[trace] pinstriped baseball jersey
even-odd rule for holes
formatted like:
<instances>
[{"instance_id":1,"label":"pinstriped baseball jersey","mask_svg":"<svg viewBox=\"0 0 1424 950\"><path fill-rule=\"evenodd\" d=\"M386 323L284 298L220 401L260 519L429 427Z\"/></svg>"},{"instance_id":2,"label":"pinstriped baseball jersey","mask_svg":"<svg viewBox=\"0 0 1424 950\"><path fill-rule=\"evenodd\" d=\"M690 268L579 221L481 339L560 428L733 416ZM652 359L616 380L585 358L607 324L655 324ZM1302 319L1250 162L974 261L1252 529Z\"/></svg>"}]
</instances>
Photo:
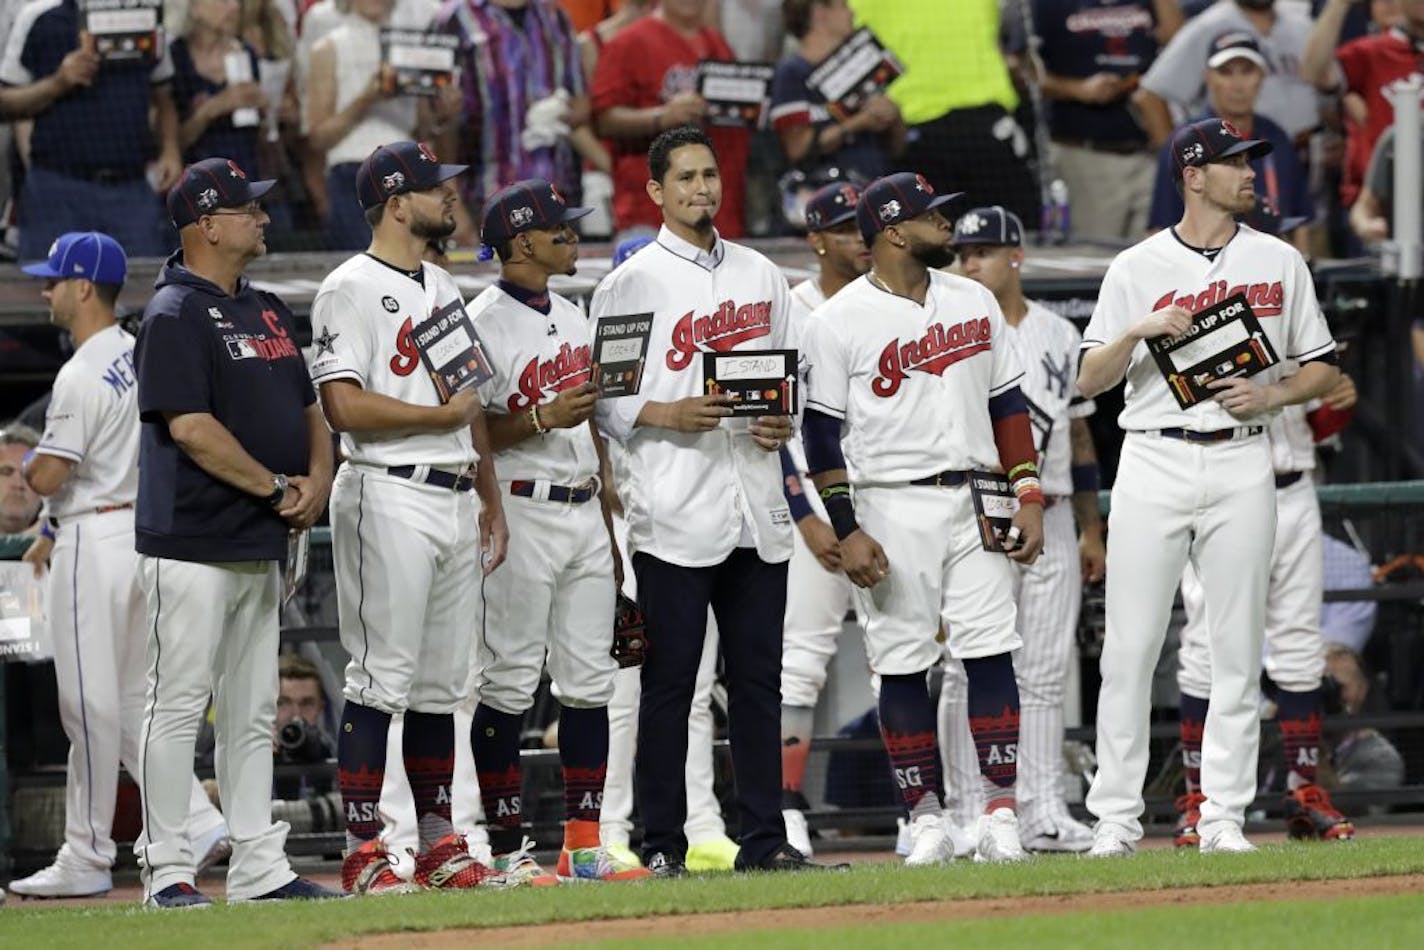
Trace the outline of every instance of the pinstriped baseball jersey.
<instances>
[{"instance_id":1,"label":"pinstriped baseball jersey","mask_svg":"<svg viewBox=\"0 0 1424 950\"><path fill-rule=\"evenodd\" d=\"M515 299L497 286L490 286L470 303L469 309L496 374L480 388L489 414L526 414L532 406L550 403L561 391L581 385L590 379L590 337L585 315L575 304L556 294L550 294L551 312L547 316ZM501 480L547 480L560 485L580 485L598 473L598 457L588 425L555 429L496 453L496 469Z\"/></svg>"},{"instance_id":2,"label":"pinstriped baseball jersey","mask_svg":"<svg viewBox=\"0 0 1424 950\"><path fill-rule=\"evenodd\" d=\"M1031 403L1030 414L1039 456L1040 476L1044 492L1049 495L1066 495L1072 492L1071 469L1070 420L1091 415L1095 407L1093 400L1085 400L1077 395L1076 376L1081 336L1070 322L1037 302L1029 301L1027 314L1017 326L1006 324L1008 335L1014 341L1024 368L1024 376L1020 385L1025 398Z\"/></svg>"},{"instance_id":3,"label":"pinstriped baseball jersey","mask_svg":"<svg viewBox=\"0 0 1424 950\"><path fill-rule=\"evenodd\" d=\"M137 495L140 430L138 415L136 379L133 368L134 338L116 325L95 334L81 345L56 376L43 436L35 452L76 462L74 473L48 501L49 515L61 519L101 507L133 504Z\"/></svg>"},{"instance_id":4,"label":"pinstriped baseball jersey","mask_svg":"<svg viewBox=\"0 0 1424 950\"><path fill-rule=\"evenodd\" d=\"M1106 274L1082 345L1085 350L1113 342L1135 322L1173 303L1195 313L1242 292L1281 361L1251 378L1262 386L1272 384L1292 372L1288 360L1304 362L1327 355L1336 348L1318 304L1311 275L1299 253L1287 243L1241 224L1232 239L1211 258L1185 244L1168 228L1117 255ZM1153 430L1171 427L1210 432L1243 424L1213 400L1181 409L1144 341L1139 341L1132 351L1126 375L1125 407L1117 422L1125 430ZM1268 424L1274 412L1248 421L1260 425Z\"/></svg>"},{"instance_id":5,"label":"pinstriped baseball jersey","mask_svg":"<svg viewBox=\"0 0 1424 950\"><path fill-rule=\"evenodd\" d=\"M414 344L411 329L451 302L464 299L447 271L429 263L423 264L423 283L363 252L350 258L325 277L312 305L313 355L310 371L315 385L343 379L353 380L366 389L417 406L440 406L440 398ZM445 432L342 432L342 453L352 462L377 466L428 465L462 469L477 459L468 427Z\"/></svg>"},{"instance_id":6,"label":"pinstriped baseball jersey","mask_svg":"<svg viewBox=\"0 0 1424 950\"><path fill-rule=\"evenodd\" d=\"M1024 372L996 299L985 287L959 276L932 270L924 306L876 287L866 275L852 282L815 311L805 327L809 377L807 407L844 420L842 442L851 484L901 484L946 470L1000 468L987 401L1019 384Z\"/></svg>"}]
</instances>

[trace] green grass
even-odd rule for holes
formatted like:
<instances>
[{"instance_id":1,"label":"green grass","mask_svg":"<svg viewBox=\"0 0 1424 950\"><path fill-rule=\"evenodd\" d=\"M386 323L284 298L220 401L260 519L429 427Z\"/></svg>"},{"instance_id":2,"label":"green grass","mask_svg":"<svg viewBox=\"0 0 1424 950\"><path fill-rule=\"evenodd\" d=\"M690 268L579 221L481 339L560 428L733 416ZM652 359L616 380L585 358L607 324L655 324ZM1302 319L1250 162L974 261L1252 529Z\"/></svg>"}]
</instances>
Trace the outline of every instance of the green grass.
<instances>
[{"instance_id":1,"label":"green grass","mask_svg":"<svg viewBox=\"0 0 1424 950\"><path fill-rule=\"evenodd\" d=\"M748 930L733 934L680 937L679 950L736 946L773 950L864 950L869 947L951 946L956 949L1037 947L1052 948L1152 948L1156 950L1236 950L1303 950L1365 946L1380 950L1424 946L1424 895L1341 899L1327 904L1277 903L1237 904L984 919L938 923L882 924L835 929ZM664 946L666 938L590 943L597 950L634 950Z\"/></svg>"},{"instance_id":2,"label":"green grass","mask_svg":"<svg viewBox=\"0 0 1424 950\"><path fill-rule=\"evenodd\" d=\"M0 946L80 947L84 950L106 950L110 946L200 946L221 942L223 947L309 946L368 933L640 917L665 914L1027 895L1047 895L1424 873L1424 837L1363 839L1346 845L1274 845L1253 854L1203 858L1193 852L1150 851L1130 860L1091 862L1068 857L1039 859L1027 865L980 867L963 861L949 867L911 870L893 864L860 866L846 874L765 876L719 876L627 886L575 887L493 893L431 893L329 904L221 907L190 913L157 913L122 904L76 909L14 901L0 913ZM1061 934L1071 918L1054 917L1053 931ZM1212 949L1221 930L1213 926ZM967 922L952 926L974 928L979 923ZM818 948L825 945L825 934L817 936Z\"/></svg>"}]
</instances>

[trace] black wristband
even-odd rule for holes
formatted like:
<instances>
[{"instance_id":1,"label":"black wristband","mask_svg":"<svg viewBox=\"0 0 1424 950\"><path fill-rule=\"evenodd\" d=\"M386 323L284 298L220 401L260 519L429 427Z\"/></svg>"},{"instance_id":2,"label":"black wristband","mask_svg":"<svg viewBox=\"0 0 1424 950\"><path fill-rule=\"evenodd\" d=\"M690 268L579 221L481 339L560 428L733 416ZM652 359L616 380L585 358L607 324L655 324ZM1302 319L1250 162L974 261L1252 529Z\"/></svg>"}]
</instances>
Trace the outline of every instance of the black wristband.
<instances>
[{"instance_id":1,"label":"black wristband","mask_svg":"<svg viewBox=\"0 0 1424 950\"><path fill-rule=\"evenodd\" d=\"M843 482L822 488L819 493L831 524L838 540L843 540L859 529L848 484Z\"/></svg>"}]
</instances>

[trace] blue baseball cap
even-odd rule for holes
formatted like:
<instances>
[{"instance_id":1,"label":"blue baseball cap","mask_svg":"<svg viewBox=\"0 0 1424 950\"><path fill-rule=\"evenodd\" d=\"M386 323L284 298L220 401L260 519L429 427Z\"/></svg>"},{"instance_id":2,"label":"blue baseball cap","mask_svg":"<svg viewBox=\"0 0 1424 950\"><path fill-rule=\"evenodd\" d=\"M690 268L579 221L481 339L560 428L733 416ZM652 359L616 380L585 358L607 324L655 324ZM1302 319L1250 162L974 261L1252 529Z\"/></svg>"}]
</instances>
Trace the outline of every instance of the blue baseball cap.
<instances>
[{"instance_id":1,"label":"blue baseball cap","mask_svg":"<svg viewBox=\"0 0 1424 950\"><path fill-rule=\"evenodd\" d=\"M71 232L61 235L51 246L46 260L23 266L22 271L31 276L50 279L85 279L97 284L121 286L125 283L127 274L127 259L124 250L116 240L103 232Z\"/></svg>"},{"instance_id":2,"label":"blue baseball cap","mask_svg":"<svg viewBox=\"0 0 1424 950\"><path fill-rule=\"evenodd\" d=\"M493 247L502 244L518 234L528 230L555 228L589 214L594 209L569 206L554 184L542 179L527 179L514 183L498 192L486 203L480 237L484 244Z\"/></svg>"},{"instance_id":3,"label":"blue baseball cap","mask_svg":"<svg viewBox=\"0 0 1424 950\"><path fill-rule=\"evenodd\" d=\"M469 166L460 164L443 164L426 143L406 140L379 146L363 161L356 175L357 196L362 207L368 209L382 205L391 197L404 193L426 191L465 172Z\"/></svg>"},{"instance_id":4,"label":"blue baseball cap","mask_svg":"<svg viewBox=\"0 0 1424 950\"><path fill-rule=\"evenodd\" d=\"M230 159L215 157L194 163L185 169L178 183L167 195L167 208L173 224L180 229L223 208L236 208L262 197L275 186L276 180L251 181L240 167Z\"/></svg>"},{"instance_id":5,"label":"blue baseball cap","mask_svg":"<svg viewBox=\"0 0 1424 950\"><path fill-rule=\"evenodd\" d=\"M879 178L866 187L857 205L857 223L867 247L873 246L874 237L888 227L917 217L962 197L962 191L938 196L932 186L920 173L902 172Z\"/></svg>"},{"instance_id":6,"label":"blue baseball cap","mask_svg":"<svg viewBox=\"0 0 1424 950\"><path fill-rule=\"evenodd\" d=\"M972 209L956 219L953 240L956 245L971 245L1022 246L1023 226L1018 216L1000 205L994 205Z\"/></svg>"},{"instance_id":7,"label":"blue baseball cap","mask_svg":"<svg viewBox=\"0 0 1424 950\"><path fill-rule=\"evenodd\" d=\"M612 267L616 268L645 247L654 242L655 238L651 235L640 235L625 239L617 245L612 256Z\"/></svg>"},{"instance_id":8,"label":"blue baseball cap","mask_svg":"<svg viewBox=\"0 0 1424 950\"><path fill-rule=\"evenodd\" d=\"M1177 179L1182 179L1185 167L1199 167L1243 153L1251 160L1269 154L1274 146L1266 140L1246 139L1231 122L1220 118L1207 118L1181 127L1173 135L1170 146Z\"/></svg>"},{"instance_id":9,"label":"blue baseball cap","mask_svg":"<svg viewBox=\"0 0 1424 950\"><path fill-rule=\"evenodd\" d=\"M804 213L807 232L819 232L855 219L859 200L862 193L860 188L848 182L840 182L826 185L817 190L807 201Z\"/></svg>"}]
</instances>

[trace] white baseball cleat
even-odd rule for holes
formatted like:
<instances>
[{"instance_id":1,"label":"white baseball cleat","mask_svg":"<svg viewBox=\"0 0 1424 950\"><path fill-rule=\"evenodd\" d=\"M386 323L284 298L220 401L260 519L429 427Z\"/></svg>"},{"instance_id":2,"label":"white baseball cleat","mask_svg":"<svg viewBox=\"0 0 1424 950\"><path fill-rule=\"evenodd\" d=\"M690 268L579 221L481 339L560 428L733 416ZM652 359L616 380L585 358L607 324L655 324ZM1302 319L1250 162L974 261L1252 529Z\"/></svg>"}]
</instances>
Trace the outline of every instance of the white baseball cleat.
<instances>
[{"instance_id":1,"label":"white baseball cleat","mask_svg":"<svg viewBox=\"0 0 1424 950\"><path fill-rule=\"evenodd\" d=\"M25 878L13 881L8 886L10 893L31 898L70 898L99 896L112 890L112 878L109 871L92 868L75 868L57 862Z\"/></svg>"},{"instance_id":2,"label":"white baseball cleat","mask_svg":"<svg viewBox=\"0 0 1424 950\"><path fill-rule=\"evenodd\" d=\"M809 831L809 827L803 812L796 809L784 809L783 814L785 825L787 842L809 860L813 855L812 846Z\"/></svg>"},{"instance_id":3,"label":"white baseball cleat","mask_svg":"<svg viewBox=\"0 0 1424 950\"><path fill-rule=\"evenodd\" d=\"M1029 858L1020 841L1020 830L1017 816L1013 810L1008 808L998 808L989 814L980 817L977 830L977 842L974 858L975 863L1005 863L1025 861Z\"/></svg>"},{"instance_id":4,"label":"white baseball cleat","mask_svg":"<svg viewBox=\"0 0 1424 950\"><path fill-rule=\"evenodd\" d=\"M897 833L894 851L898 856L907 857L911 852L913 847L910 823L903 817L898 817L897 822Z\"/></svg>"},{"instance_id":5,"label":"white baseball cleat","mask_svg":"<svg viewBox=\"0 0 1424 950\"><path fill-rule=\"evenodd\" d=\"M955 822L947 811L943 817L944 828L951 843L953 859L958 859L968 857L976 853L977 847L977 821L973 821L966 825Z\"/></svg>"},{"instance_id":6,"label":"white baseball cleat","mask_svg":"<svg viewBox=\"0 0 1424 950\"><path fill-rule=\"evenodd\" d=\"M232 853L232 848L226 823L220 823L211 829L194 837L190 842L191 853L196 858L195 873L201 874L211 867L229 858Z\"/></svg>"},{"instance_id":7,"label":"white baseball cleat","mask_svg":"<svg viewBox=\"0 0 1424 950\"><path fill-rule=\"evenodd\" d=\"M1240 853L1253 853L1258 849L1246 839L1240 827L1232 822L1216 822L1204 828L1199 827L1200 837L1199 850L1201 854Z\"/></svg>"},{"instance_id":8,"label":"white baseball cleat","mask_svg":"<svg viewBox=\"0 0 1424 950\"><path fill-rule=\"evenodd\" d=\"M953 856L953 847L940 814L926 813L915 818L910 823L911 851L904 861L907 867L929 866L950 861Z\"/></svg>"},{"instance_id":9,"label":"white baseball cleat","mask_svg":"<svg viewBox=\"0 0 1424 950\"><path fill-rule=\"evenodd\" d=\"M1022 841L1024 848L1029 852L1081 853L1089 850L1094 844L1094 833L1089 827L1066 814L1059 814L1052 818L1049 827L1043 828L1035 834L1026 835Z\"/></svg>"},{"instance_id":10,"label":"white baseball cleat","mask_svg":"<svg viewBox=\"0 0 1424 950\"><path fill-rule=\"evenodd\" d=\"M1094 832L1094 838L1091 848L1082 854L1086 858L1123 858L1133 856L1136 852L1136 845L1129 832L1123 826L1101 821Z\"/></svg>"}]
</instances>

